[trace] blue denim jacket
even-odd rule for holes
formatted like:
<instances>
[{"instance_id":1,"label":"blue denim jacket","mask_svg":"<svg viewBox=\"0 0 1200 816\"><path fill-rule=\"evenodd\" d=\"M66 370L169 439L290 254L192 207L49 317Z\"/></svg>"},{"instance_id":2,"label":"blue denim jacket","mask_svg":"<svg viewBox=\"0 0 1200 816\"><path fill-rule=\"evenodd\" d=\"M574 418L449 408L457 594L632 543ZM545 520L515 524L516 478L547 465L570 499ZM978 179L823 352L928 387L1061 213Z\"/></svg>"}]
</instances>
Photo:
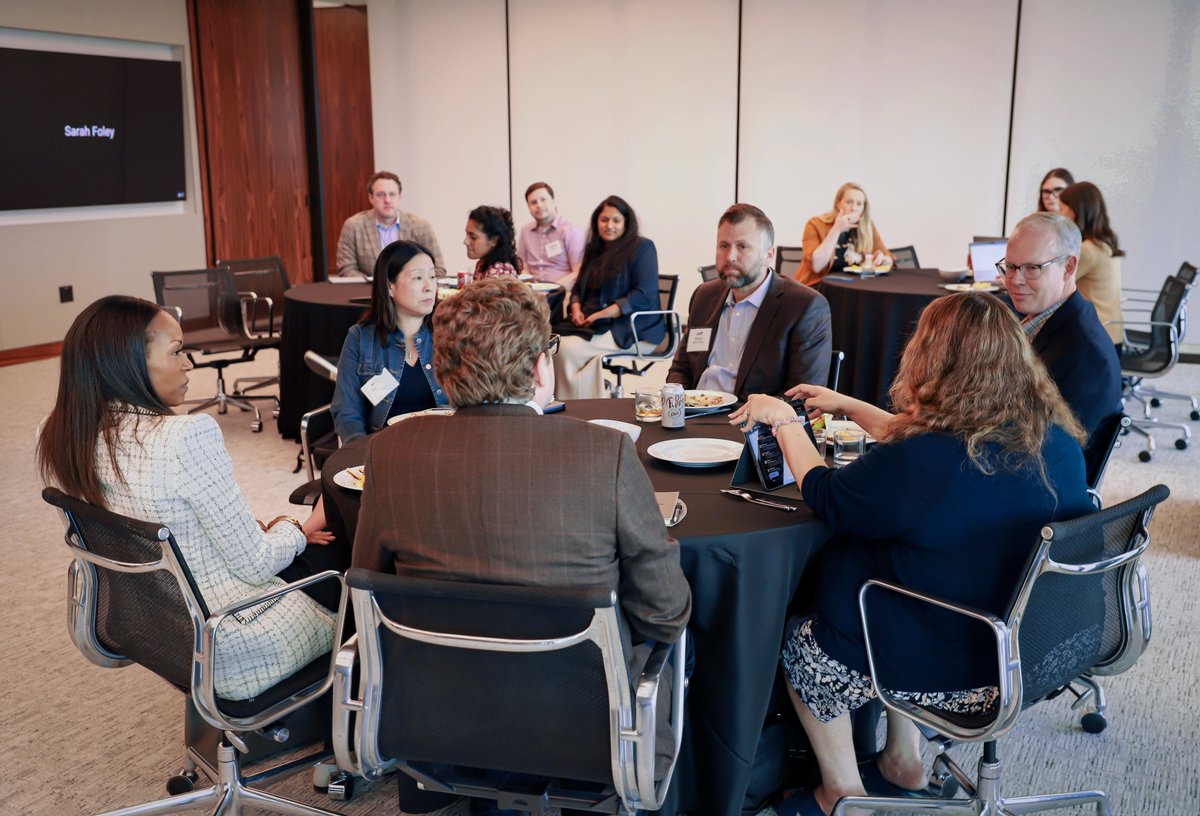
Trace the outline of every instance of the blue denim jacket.
<instances>
[{"instance_id":1,"label":"blue denim jacket","mask_svg":"<svg viewBox=\"0 0 1200 816\"><path fill-rule=\"evenodd\" d=\"M362 325L356 324L349 331L339 358L338 374L332 406L335 429L343 443L376 431L384 426L396 393L395 389L376 405L372 406L360 389L386 367L399 380L405 364L404 335L398 328L389 334L386 347L381 347L373 324ZM414 339L420 362L420 368L426 377L437 406L448 405L448 398L437 382L432 368L433 352L432 332L426 323L417 333Z\"/></svg>"}]
</instances>

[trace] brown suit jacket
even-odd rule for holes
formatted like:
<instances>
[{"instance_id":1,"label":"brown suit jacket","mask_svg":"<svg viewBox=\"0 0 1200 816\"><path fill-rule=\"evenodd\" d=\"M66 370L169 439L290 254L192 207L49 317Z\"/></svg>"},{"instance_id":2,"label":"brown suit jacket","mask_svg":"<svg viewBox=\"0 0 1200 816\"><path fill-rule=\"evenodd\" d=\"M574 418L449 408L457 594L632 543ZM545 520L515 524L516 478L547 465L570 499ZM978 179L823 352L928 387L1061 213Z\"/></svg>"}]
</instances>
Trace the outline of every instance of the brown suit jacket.
<instances>
[{"instance_id":1,"label":"brown suit jacket","mask_svg":"<svg viewBox=\"0 0 1200 816\"><path fill-rule=\"evenodd\" d=\"M628 435L562 415L540 416L529 406L500 404L461 408L453 417L415 417L375 433L367 449L364 493L353 553L353 566L418 577L523 585L614 587L631 630L643 638L669 642L679 637L691 613L691 593L679 563L678 543L667 534L647 476Z\"/></svg>"},{"instance_id":2,"label":"brown suit jacket","mask_svg":"<svg viewBox=\"0 0 1200 816\"><path fill-rule=\"evenodd\" d=\"M734 390L740 401L757 392L779 397L787 389L801 382L823 386L827 383L832 350L830 312L826 299L815 290L773 273L770 286L749 333L738 369ZM695 388L708 363L711 348L715 345L719 320L729 290L720 278L704 283L695 290L690 304L688 329L706 327L713 329L709 350L688 352L686 334L677 351L667 378L667 382L682 383L687 389Z\"/></svg>"},{"instance_id":3,"label":"brown suit jacket","mask_svg":"<svg viewBox=\"0 0 1200 816\"><path fill-rule=\"evenodd\" d=\"M349 217L344 223L336 251L337 275L342 276L373 275L375 263L381 251L374 210L366 210ZM432 252L435 266L444 266L440 248L429 222L417 215L402 211L398 215L400 239L414 241Z\"/></svg>"}]
</instances>

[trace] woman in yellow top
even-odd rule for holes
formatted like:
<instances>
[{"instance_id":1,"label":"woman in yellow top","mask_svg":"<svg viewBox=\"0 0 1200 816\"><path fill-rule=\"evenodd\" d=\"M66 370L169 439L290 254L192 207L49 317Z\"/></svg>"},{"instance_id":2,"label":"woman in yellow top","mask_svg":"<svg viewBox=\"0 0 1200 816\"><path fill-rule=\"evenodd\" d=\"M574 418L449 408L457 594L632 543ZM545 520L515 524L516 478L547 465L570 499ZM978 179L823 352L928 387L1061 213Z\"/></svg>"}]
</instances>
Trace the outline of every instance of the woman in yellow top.
<instances>
[{"instance_id":1,"label":"woman in yellow top","mask_svg":"<svg viewBox=\"0 0 1200 816\"><path fill-rule=\"evenodd\" d=\"M1067 186L1059 196L1060 213L1075 222L1083 237L1079 261L1075 274L1076 285L1081 295L1093 304L1100 320L1119 351L1123 341L1122 313L1120 304L1121 292L1121 258L1126 254L1119 247L1118 239L1110 224L1104 199L1099 189L1091 182L1080 182Z\"/></svg>"},{"instance_id":2,"label":"woman in yellow top","mask_svg":"<svg viewBox=\"0 0 1200 816\"><path fill-rule=\"evenodd\" d=\"M838 189L832 211L809 219L803 235L803 258L796 274L796 280L810 286L818 285L825 275L868 261L875 267L891 267L893 260L871 219L869 205L865 191L858 184L846 183Z\"/></svg>"}]
</instances>

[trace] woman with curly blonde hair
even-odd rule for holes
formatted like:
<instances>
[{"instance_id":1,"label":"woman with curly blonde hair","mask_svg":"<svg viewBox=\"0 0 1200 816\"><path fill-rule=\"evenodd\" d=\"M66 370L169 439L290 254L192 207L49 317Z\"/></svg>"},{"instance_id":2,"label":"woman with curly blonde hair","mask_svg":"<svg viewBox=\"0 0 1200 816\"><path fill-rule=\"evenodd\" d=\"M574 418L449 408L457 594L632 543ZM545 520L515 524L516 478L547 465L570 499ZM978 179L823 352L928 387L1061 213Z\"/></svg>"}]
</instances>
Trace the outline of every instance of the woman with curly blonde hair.
<instances>
[{"instance_id":1,"label":"woman with curly blonde hair","mask_svg":"<svg viewBox=\"0 0 1200 816\"><path fill-rule=\"evenodd\" d=\"M860 458L841 469L829 469L786 402L756 394L730 419L748 429L758 422L771 425L807 504L836 534L819 565L807 616L790 625L781 659L792 700L818 759L823 783L814 790L782 801L779 813L828 813L840 797L924 787L918 731L906 718L889 717L887 747L860 774L854 754L849 713L874 697L857 602L859 586L872 577L1002 615L1040 528L1047 522L1091 513L1081 446L1085 436L1010 310L990 294L966 293L939 298L926 308L907 347L890 393L896 414L819 386L797 385L787 395L804 399L809 414L846 414L879 441ZM962 616L915 608L896 597L872 599L872 638L879 684L911 699L972 714L988 710L997 698L994 645L986 632Z\"/></svg>"}]
</instances>

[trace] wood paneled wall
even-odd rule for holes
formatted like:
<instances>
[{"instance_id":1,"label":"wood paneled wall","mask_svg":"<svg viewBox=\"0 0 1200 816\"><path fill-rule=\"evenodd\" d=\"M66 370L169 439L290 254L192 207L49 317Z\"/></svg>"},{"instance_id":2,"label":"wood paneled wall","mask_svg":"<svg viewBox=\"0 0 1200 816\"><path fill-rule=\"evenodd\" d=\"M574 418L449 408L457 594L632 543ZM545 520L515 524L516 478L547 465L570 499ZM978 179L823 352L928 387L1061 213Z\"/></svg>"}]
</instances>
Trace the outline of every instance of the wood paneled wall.
<instances>
[{"instance_id":1,"label":"wood paneled wall","mask_svg":"<svg viewBox=\"0 0 1200 816\"><path fill-rule=\"evenodd\" d=\"M313 280L312 239L309 208L308 149L305 137L300 45L300 17L296 0L189 0L197 101L208 260L281 255L293 283Z\"/></svg>"},{"instance_id":2,"label":"wood paneled wall","mask_svg":"<svg viewBox=\"0 0 1200 816\"><path fill-rule=\"evenodd\" d=\"M347 6L338 8L318 8L313 11L314 46L316 55L321 153L321 170L325 207L325 228L328 275L336 273L336 247L344 219L368 207L365 182L374 172L374 155L368 35L368 8L363 6Z\"/></svg>"}]
</instances>

